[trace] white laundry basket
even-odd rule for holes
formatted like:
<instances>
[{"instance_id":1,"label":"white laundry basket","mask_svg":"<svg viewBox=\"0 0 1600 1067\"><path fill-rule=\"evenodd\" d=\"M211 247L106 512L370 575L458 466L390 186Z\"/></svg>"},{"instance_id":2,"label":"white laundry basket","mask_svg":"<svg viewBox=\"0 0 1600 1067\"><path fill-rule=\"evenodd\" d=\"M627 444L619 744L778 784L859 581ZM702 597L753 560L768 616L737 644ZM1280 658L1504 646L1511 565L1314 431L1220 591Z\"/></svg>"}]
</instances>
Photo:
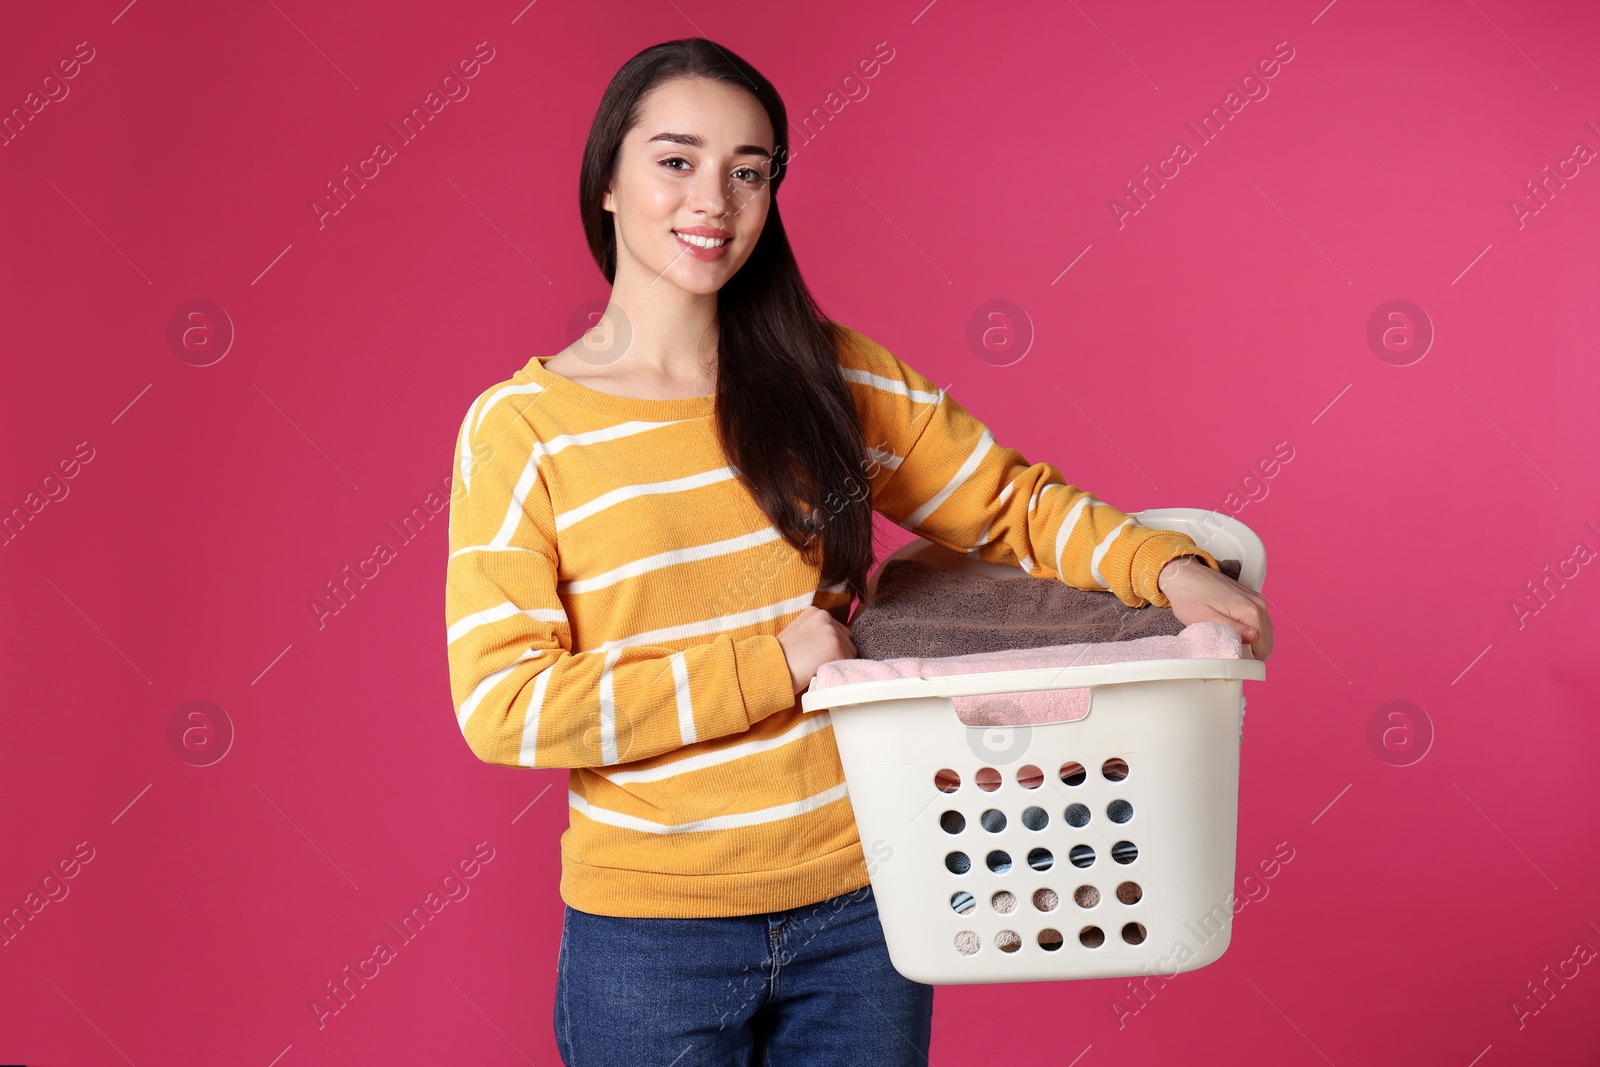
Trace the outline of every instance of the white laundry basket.
<instances>
[{"instance_id":1,"label":"white laundry basket","mask_svg":"<svg viewBox=\"0 0 1600 1067\"><path fill-rule=\"evenodd\" d=\"M828 709L892 964L906 978L931 985L1117 977L1193 970L1219 959L1231 938L1244 680L1265 680L1264 663L1249 658L1153 660L843 684L803 694L803 711ZM950 697L1088 687L1090 712L1081 719L1040 725L970 726L961 723ZM1200 509L1170 508L1137 513L1145 526L1183 531L1218 558L1241 559L1240 583L1259 591L1266 567L1261 539L1236 519ZM1035 580L1019 570L956 553L918 538L883 561L908 558L1011 580Z\"/></svg>"}]
</instances>

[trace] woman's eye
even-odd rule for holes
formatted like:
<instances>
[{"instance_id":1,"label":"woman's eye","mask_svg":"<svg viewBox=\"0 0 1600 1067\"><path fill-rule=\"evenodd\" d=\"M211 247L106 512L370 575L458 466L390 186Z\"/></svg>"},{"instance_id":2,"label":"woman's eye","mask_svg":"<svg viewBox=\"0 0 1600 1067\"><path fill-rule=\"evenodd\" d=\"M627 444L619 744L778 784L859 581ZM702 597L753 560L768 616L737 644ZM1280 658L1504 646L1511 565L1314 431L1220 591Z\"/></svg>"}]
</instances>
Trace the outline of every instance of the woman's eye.
<instances>
[{"instance_id":1,"label":"woman's eye","mask_svg":"<svg viewBox=\"0 0 1600 1067\"><path fill-rule=\"evenodd\" d=\"M756 168L748 167L741 167L733 173L738 180L751 185L759 185L767 180L764 174ZM680 171L689 166L689 161L681 157L670 157L661 161L660 164L668 169ZM674 165L683 164L683 168Z\"/></svg>"}]
</instances>

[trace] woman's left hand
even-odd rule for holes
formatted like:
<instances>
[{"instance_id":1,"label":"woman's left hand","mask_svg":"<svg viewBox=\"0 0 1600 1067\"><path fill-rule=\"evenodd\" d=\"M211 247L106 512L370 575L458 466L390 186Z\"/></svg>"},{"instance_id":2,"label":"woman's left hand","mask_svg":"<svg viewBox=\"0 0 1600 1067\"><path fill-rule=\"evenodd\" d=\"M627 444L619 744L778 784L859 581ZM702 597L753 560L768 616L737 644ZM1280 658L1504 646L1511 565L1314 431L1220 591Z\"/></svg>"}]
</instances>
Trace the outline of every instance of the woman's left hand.
<instances>
[{"instance_id":1,"label":"woman's left hand","mask_svg":"<svg viewBox=\"0 0 1600 1067\"><path fill-rule=\"evenodd\" d=\"M1233 627L1258 661L1269 658L1273 642L1273 630L1264 597L1211 568L1199 556L1177 557L1167 562L1158 575L1158 588L1169 599L1176 618L1185 625L1202 621L1219 622Z\"/></svg>"}]
</instances>

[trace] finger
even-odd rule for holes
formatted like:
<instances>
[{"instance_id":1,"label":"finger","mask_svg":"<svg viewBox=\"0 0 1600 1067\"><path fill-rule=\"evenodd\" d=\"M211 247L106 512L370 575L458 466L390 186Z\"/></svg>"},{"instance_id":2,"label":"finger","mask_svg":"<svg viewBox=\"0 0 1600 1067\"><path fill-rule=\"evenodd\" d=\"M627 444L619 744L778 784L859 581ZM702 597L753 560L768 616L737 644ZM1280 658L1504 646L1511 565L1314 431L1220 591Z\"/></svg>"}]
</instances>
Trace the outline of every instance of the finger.
<instances>
[{"instance_id":1,"label":"finger","mask_svg":"<svg viewBox=\"0 0 1600 1067\"><path fill-rule=\"evenodd\" d=\"M1192 621L1216 622L1224 624L1234 629L1239 635L1242 641L1246 643L1253 641L1259 636L1255 628L1247 622L1233 617L1213 608L1207 606L1200 609L1199 617Z\"/></svg>"},{"instance_id":2,"label":"finger","mask_svg":"<svg viewBox=\"0 0 1600 1067\"><path fill-rule=\"evenodd\" d=\"M1259 647L1257 658L1264 660L1270 656L1274 642L1274 634L1270 622L1262 628L1261 636L1256 643Z\"/></svg>"},{"instance_id":3,"label":"finger","mask_svg":"<svg viewBox=\"0 0 1600 1067\"><path fill-rule=\"evenodd\" d=\"M1239 613L1237 627L1244 642L1270 651L1272 636L1270 622L1264 609L1252 601L1248 601L1244 604L1236 607Z\"/></svg>"}]
</instances>

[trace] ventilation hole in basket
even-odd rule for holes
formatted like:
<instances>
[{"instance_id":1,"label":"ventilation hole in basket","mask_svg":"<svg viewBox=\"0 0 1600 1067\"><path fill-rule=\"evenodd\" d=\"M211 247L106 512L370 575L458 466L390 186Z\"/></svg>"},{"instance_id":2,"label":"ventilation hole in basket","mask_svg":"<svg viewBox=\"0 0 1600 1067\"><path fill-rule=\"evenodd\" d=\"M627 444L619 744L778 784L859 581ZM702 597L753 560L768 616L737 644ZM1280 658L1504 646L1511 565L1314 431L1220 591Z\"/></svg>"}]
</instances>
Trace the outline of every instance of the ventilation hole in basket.
<instances>
[{"instance_id":1,"label":"ventilation hole in basket","mask_svg":"<svg viewBox=\"0 0 1600 1067\"><path fill-rule=\"evenodd\" d=\"M1092 865L1095 859L1095 853L1091 846L1079 844L1073 847L1069 854L1069 858L1073 865L1080 868L1086 868Z\"/></svg>"},{"instance_id":2,"label":"ventilation hole in basket","mask_svg":"<svg viewBox=\"0 0 1600 1067\"><path fill-rule=\"evenodd\" d=\"M1074 900L1082 908L1092 908L1098 905L1100 901L1100 893L1096 887L1089 885L1078 886L1074 894Z\"/></svg>"},{"instance_id":3,"label":"ventilation hole in basket","mask_svg":"<svg viewBox=\"0 0 1600 1067\"><path fill-rule=\"evenodd\" d=\"M1003 930L996 935L996 944L1004 953L1015 953L1020 947L1022 942L1020 935L1013 931Z\"/></svg>"},{"instance_id":4,"label":"ventilation hole in basket","mask_svg":"<svg viewBox=\"0 0 1600 1067\"><path fill-rule=\"evenodd\" d=\"M1019 785L1026 789L1035 789L1040 787L1044 780L1044 772L1037 766L1028 763L1017 770L1017 778Z\"/></svg>"},{"instance_id":5,"label":"ventilation hole in basket","mask_svg":"<svg viewBox=\"0 0 1600 1067\"><path fill-rule=\"evenodd\" d=\"M951 895L950 902L953 912L964 915L969 913L975 908L975 898L971 893L964 891L959 891Z\"/></svg>"},{"instance_id":6,"label":"ventilation hole in basket","mask_svg":"<svg viewBox=\"0 0 1600 1067\"><path fill-rule=\"evenodd\" d=\"M934 782L939 791L947 793L955 792L959 788L961 780L959 774L953 770L946 768L936 772Z\"/></svg>"},{"instance_id":7,"label":"ventilation hole in basket","mask_svg":"<svg viewBox=\"0 0 1600 1067\"><path fill-rule=\"evenodd\" d=\"M991 905L995 911L1004 914L1009 914L1017 908L1017 899L1013 893L1003 890L993 894L991 898Z\"/></svg>"},{"instance_id":8,"label":"ventilation hole in basket","mask_svg":"<svg viewBox=\"0 0 1600 1067\"><path fill-rule=\"evenodd\" d=\"M1030 806L1023 811L1021 818L1025 827L1035 831L1044 829L1048 822L1048 815L1043 808L1036 806Z\"/></svg>"},{"instance_id":9,"label":"ventilation hole in basket","mask_svg":"<svg viewBox=\"0 0 1600 1067\"><path fill-rule=\"evenodd\" d=\"M1121 903L1128 905L1136 903L1142 898L1142 888L1136 883L1129 881L1119 884L1116 891L1116 896Z\"/></svg>"},{"instance_id":10,"label":"ventilation hole in basket","mask_svg":"<svg viewBox=\"0 0 1600 1067\"><path fill-rule=\"evenodd\" d=\"M1102 774L1108 781L1121 781L1127 778L1129 773L1128 763L1119 758L1113 758L1105 761L1102 767Z\"/></svg>"},{"instance_id":11,"label":"ventilation hole in basket","mask_svg":"<svg viewBox=\"0 0 1600 1067\"><path fill-rule=\"evenodd\" d=\"M1091 815L1090 809L1086 805L1075 803L1068 806L1064 812L1064 817L1070 826L1078 828L1084 827L1089 823Z\"/></svg>"},{"instance_id":12,"label":"ventilation hole in basket","mask_svg":"<svg viewBox=\"0 0 1600 1067\"><path fill-rule=\"evenodd\" d=\"M980 823L985 830L993 833L997 833L1005 829L1007 822L1005 815L997 809L987 809L980 816Z\"/></svg>"},{"instance_id":13,"label":"ventilation hole in basket","mask_svg":"<svg viewBox=\"0 0 1600 1067\"><path fill-rule=\"evenodd\" d=\"M986 856L986 864L993 873L1005 873L1010 870L1012 862L1008 853L1002 850L993 850Z\"/></svg>"},{"instance_id":14,"label":"ventilation hole in basket","mask_svg":"<svg viewBox=\"0 0 1600 1067\"><path fill-rule=\"evenodd\" d=\"M1059 770L1059 779L1068 786L1079 786L1086 780L1086 771L1082 764L1075 762L1069 762L1061 766Z\"/></svg>"},{"instance_id":15,"label":"ventilation hole in basket","mask_svg":"<svg viewBox=\"0 0 1600 1067\"><path fill-rule=\"evenodd\" d=\"M975 777L975 781L979 789L992 792L999 788L1002 780L999 770L988 767L984 767L979 769Z\"/></svg>"},{"instance_id":16,"label":"ventilation hole in basket","mask_svg":"<svg viewBox=\"0 0 1600 1067\"><path fill-rule=\"evenodd\" d=\"M947 810L941 814L940 821L941 828L952 834L960 833L965 827L965 818L960 812L953 810Z\"/></svg>"},{"instance_id":17,"label":"ventilation hole in basket","mask_svg":"<svg viewBox=\"0 0 1600 1067\"><path fill-rule=\"evenodd\" d=\"M1053 864L1053 856L1049 849L1039 847L1031 850L1028 854L1028 863L1033 870L1040 871L1048 870Z\"/></svg>"},{"instance_id":18,"label":"ventilation hole in basket","mask_svg":"<svg viewBox=\"0 0 1600 1067\"><path fill-rule=\"evenodd\" d=\"M1053 889L1041 888L1034 892L1032 898L1034 906L1039 910L1046 912L1054 910L1059 904L1058 894Z\"/></svg>"},{"instance_id":19,"label":"ventilation hole in basket","mask_svg":"<svg viewBox=\"0 0 1600 1067\"><path fill-rule=\"evenodd\" d=\"M977 952L981 943L977 934L972 931L962 931L955 934L954 943L957 950L961 955L971 955Z\"/></svg>"},{"instance_id":20,"label":"ventilation hole in basket","mask_svg":"<svg viewBox=\"0 0 1600 1067\"><path fill-rule=\"evenodd\" d=\"M1146 929L1141 923L1131 922L1124 925L1121 932L1122 937L1125 942L1135 945L1143 943L1146 938Z\"/></svg>"},{"instance_id":21,"label":"ventilation hole in basket","mask_svg":"<svg viewBox=\"0 0 1600 1067\"><path fill-rule=\"evenodd\" d=\"M1098 948L1105 942L1105 936L1102 930L1095 926L1086 926L1080 932L1079 937L1080 943L1089 948Z\"/></svg>"},{"instance_id":22,"label":"ventilation hole in basket","mask_svg":"<svg viewBox=\"0 0 1600 1067\"><path fill-rule=\"evenodd\" d=\"M1041 948L1047 951L1058 951L1065 941L1059 931L1049 928L1040 931L1038 935L1038 942Z\"/></svg>"},{"instance_id":23,"label":"ventilation hole in basket","mask_svg":"<svg viewBox=\"0 0 1600 1067\"><path fill-rule=\"evenodd\" d=\"M1137 847L1133 842L1123 840L1116 843L1112 846L1111 853L1113 860L1120 864L1131 864L1137 859L1138 853Z\"/></svg>"},{"instance_id":24,"label":"ventilation hole in basket","mask_svg":"<svg viewBox=\"0 0 1600 1067\"><path fill-rule=\"evenodd\" d=\"M952 873L965 874L971 869L971 861L965 853L958 851L951 851L945 858L945 865Z\"/></svg>"},{"instance_id":25,"label":"ventilation hole in basket","mask_svg":"<svg viewBox=\"0 0 1600 1067\"><path fill-rule=\"evenodd\" d=\"M1122 824L1126 823L1133 817L1133 806L1125 800L1119 799L1111 802L1107 808L1107 816L1113 823Z\"/></svg>"}]
</instances>

